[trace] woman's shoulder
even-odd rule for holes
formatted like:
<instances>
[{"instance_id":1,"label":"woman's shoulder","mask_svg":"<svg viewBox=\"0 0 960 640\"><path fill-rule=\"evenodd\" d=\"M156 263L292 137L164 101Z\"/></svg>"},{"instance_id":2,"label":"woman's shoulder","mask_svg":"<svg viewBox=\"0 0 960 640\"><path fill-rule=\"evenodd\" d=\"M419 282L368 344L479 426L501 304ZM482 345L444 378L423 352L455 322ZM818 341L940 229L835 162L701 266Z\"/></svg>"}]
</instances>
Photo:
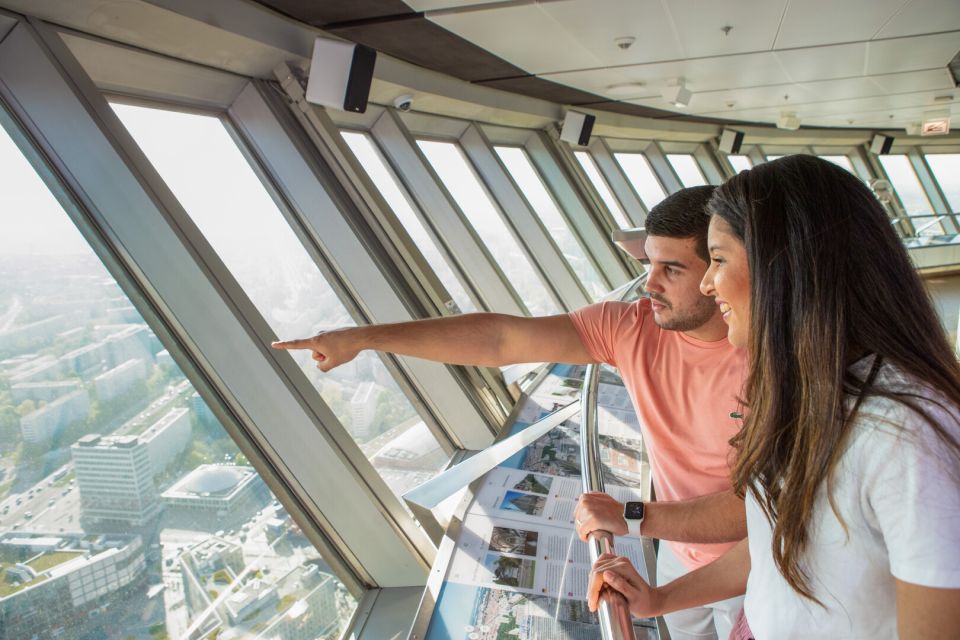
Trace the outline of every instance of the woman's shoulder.
<instances>
[{"instance_id":1,"label":"woman's shoulder","mask_svg":"<svg viewBox=\"0 0 960 640\"><path fill-rule=\"evenodd\" d=\"M895 364L886 363L878 370L874 383L876 391L864 397L853 420L852 445L870 448L875 453L888 450L892 447L944 451L944 434L960 443L960 407L939 390L910 374Z\"/></svg>"}]
</instances>

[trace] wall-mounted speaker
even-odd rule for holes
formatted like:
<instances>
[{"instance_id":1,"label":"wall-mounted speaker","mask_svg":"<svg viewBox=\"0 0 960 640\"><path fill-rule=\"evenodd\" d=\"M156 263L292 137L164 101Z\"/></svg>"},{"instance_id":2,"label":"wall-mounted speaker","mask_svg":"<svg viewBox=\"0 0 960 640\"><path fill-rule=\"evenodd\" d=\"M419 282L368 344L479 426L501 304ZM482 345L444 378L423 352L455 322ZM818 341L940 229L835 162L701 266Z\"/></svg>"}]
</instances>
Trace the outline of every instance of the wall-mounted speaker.
<instances>
[{"instance_id":1,"label":"wall-mounted speaker","mask_svg":"<svg viewBox=\"0 0 960 640\"><path fill-rule=\"evenodd\" d=\"M871 141L870 151L875 154L880 155L888 154L892 147L894 141L894 137L881 134L876 134Z\"/></svg>"},{"instance_id":2,"label":"wall-mounted speaker","mask_svg":"<svg viewBox=\"0 0 960 640\"><path fill-rule=\"evenodd\" d=\"M561 131L560 139L569 143L583 146L587 146L596 119L595 116L572 111L567 111Z\"/></svg>"},{"instance_id":3,"label":"wall-mounted speaker","mask_svg":"<svg viewBox=\"0 0 960 640\"><path fill-rule=\"evenodd\" d=\"M362 45L342 42L317 37L314 46L306 92L306 100L312 103L341 110L362 113L366 111L376 58L376 50Z\"/></svg>"},{"instance_id":4,"label":"wall-mounted speaker","mask_svg":"<svg viewBox=\"0 0 960 640\"><path fill-rule=\"evenodd\" d=\"M726 154L739 154L745 134L742 132L730 129L724 129L721 135L718 147L720 151Z\"/></svg>"}]
</instances>

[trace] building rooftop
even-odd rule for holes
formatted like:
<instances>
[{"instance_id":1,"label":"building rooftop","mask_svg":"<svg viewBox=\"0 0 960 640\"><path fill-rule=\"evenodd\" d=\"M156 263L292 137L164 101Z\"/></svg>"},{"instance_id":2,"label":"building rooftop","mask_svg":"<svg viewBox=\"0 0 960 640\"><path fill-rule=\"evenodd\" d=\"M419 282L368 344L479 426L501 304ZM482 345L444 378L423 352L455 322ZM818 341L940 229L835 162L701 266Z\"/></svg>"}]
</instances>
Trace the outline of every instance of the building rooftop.
<instances>
[{"instance_id":1,"label":"building rooftop","mask_svg":"<svg viewBox=\"0 0 960 640\"><path fill-rule=\"evenodd\" d=\"M164 493L164 497L170 496L185 497L201 497L206 496L225 497L234 491L254 476L253 469L249 467L230 465L205 464L198 467L180 480Z\"/></svg>"}]
</instances>

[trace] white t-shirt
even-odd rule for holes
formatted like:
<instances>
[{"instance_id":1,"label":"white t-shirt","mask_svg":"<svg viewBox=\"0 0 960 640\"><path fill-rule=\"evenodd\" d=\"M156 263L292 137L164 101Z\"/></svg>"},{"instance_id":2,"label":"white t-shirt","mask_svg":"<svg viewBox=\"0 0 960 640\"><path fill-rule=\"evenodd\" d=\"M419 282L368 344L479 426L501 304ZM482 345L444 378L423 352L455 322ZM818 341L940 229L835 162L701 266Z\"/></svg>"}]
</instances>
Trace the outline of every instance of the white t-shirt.
<instances>
[{"instance_id":1,"label":"white t-shirt","mask_svg":"<svg viewBox=\"0 0 960 640\"><path fill-rule=\"evenodd\" d=\"M827 609L795 593L779 572L771 554L772 528L758 503L748 491L746 507L751 567L745 600L746 619L757 640L801 638L859 638L875 640L896 637L895 579L927 587L960 588L960 471L955 458L920 415L900 403L870 395L864 399L847 448L837 466L833 489L834 501L850 532L848 537L828 503L825 482L817 498L809 530L810 540L801 561L813 593ZM938 395L913 381L887 363L879 369L875 383L888 389L923 394L922 407L955 438L960 439L956 407L949 412L929 400ZM851 369L861 380L867 376L873 357L858 361Z\"/></svg>"}]
</instances>

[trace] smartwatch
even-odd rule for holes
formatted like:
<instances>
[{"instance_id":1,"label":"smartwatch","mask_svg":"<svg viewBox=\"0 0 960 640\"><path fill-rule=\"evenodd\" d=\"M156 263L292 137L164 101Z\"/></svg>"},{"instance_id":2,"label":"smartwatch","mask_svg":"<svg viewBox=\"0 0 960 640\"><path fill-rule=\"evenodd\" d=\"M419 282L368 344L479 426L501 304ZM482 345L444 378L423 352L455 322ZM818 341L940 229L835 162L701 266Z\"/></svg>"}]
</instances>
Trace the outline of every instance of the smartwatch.
<instances>
[{"instance_id":1,"label":"smartwatch","mask_svg":"<svg viewBox=\"0 0 960 640\"><path fill-rule=\"evenodd\" d=\"M640 501L625 502L623 516L627 524L628 534L636 536L641 536L641 525L644 518L644 503Z\"/></svg>"}]
</instances>

